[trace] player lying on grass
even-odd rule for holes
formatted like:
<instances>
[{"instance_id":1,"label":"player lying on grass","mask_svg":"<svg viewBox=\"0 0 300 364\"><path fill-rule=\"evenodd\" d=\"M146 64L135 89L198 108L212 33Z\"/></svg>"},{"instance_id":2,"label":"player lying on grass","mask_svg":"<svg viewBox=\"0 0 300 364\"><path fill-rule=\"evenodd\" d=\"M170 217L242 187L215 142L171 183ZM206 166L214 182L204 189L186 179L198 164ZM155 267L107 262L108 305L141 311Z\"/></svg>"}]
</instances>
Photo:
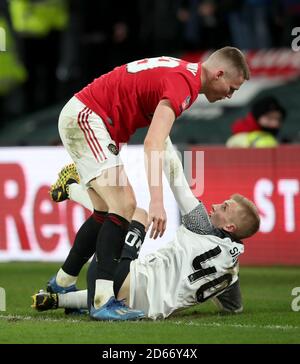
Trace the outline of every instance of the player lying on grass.
<instances>
[{"instance_id":1,"label":"player lying on grass","mask_svg":"<svg viewBox=\"0 0 300 364\"><path fill-rule=\"evenodd\" d=\"M145 225L148 217L144 210L137 209L131 227L128 232L115 276L114 285L115 296L120 300L124 300L132 308L143 311L146 317L154 319L167 317L177 310L182 309L213 298L223 310L231 312L242 312L242 304L238 276L238 257L244 250L244 246L241 240L255 234L259 227L259 216L255 205L244 197L237 194L220 204L214 204L209 215L202 203L195 198L186 181L181 163L170 141L168 140L164 166L169 182L182 214L182 224L178 229L174 240L163 247L143 258L138 258L139 250L145 236ZM94 294L96 275L95 257L90 265L88 273L88 290L61 294L54 294L43 292L34 296L34 307L40 310L62 307L83 308L93 309L92 305ZM81 203L86 198L79 192L78 185L75 185L77 197L80 196ZM69 185L69 193L74 198L70 190L73 185Z\"/></svg>"}]
</instances>

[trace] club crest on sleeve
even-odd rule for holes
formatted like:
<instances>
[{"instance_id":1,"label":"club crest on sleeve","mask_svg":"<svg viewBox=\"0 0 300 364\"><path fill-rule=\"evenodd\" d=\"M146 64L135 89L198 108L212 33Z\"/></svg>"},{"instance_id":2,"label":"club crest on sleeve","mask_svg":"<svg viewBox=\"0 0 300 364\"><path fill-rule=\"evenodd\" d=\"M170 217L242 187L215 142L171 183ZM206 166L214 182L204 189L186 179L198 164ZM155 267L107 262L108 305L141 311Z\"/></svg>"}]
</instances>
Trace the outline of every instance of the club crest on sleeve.
<instances>
[{"instance_id":1,"label":"club crest on sleeve","mask_svg":"<svg viewBox=\"0 0 300 364\"><path fill-rule=\"evenodd\" d=\"M191 96L187 96L185 100L182 102L181 106L181 110L183 111L189 106L191 98Z\"/></svg>"}]
</instances>

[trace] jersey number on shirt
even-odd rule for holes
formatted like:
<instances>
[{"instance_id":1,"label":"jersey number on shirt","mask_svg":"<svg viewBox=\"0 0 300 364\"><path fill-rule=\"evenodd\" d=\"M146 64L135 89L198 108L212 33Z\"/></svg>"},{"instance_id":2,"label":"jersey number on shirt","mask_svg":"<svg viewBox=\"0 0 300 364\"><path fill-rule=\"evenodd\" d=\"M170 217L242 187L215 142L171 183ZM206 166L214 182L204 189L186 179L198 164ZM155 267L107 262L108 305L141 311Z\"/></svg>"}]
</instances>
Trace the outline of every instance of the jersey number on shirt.
<instances>
[{"instance_id":1,"label":"jersey number on shirt","mask_svg":"<svg viewBox=\"0 0 300 364\"><path fill-rule=\"evenodd\" d=\"M154 57L156 58L152 58L135 61L127 64L127 71L130 73L135 73L150 69L161 67L166 67L173 68L179 66L180 63L178 59L170 57Z\"/></svg>"},{"instance_id":2,"label":"jersey number on shirt","mask_svg":"<svg viewBox=\"0 0 300 364\"><path fill-rule=\"evenodd\" d=\"M213 274L217 272L216 268L213 266L206 268L202 267L201 263L206 261L215 257L221 253L221 249L218 245L217 247L208 251L194 258L192 265L195 271L195 272L188 276L190 283L193 283L206 276ZM196 295L198 302L203 302L217 294L222 290L229 286L232 279L232 275L228 273L219 277L214 279L211 281L204 284L197 290ZM204 295L207 290L212 289L210 288L214 288L213 294Z\"/></svg>"}]
</instances>

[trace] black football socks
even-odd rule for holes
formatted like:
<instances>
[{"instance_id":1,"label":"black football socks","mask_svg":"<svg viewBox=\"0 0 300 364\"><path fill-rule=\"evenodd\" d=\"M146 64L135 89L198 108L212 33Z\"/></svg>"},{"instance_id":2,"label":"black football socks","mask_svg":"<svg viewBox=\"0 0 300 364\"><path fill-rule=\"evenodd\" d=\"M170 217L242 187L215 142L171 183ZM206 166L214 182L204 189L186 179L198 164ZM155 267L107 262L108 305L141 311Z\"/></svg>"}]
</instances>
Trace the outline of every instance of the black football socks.
<instances>
[{"instance_id":1,"label":"black football socks","mask_svg":"<svg viewBox=\"0 0 300 364\"><path fill-rule=\"evenodd\" d=\"M108 213L100 231L99 231L96 248L96 255L98 264L97 275L97 279L113 281L115 271L119 261L124 244L125 237L127 233L129 223L126 219L119 215L112 213Z\"/></svg>"},{"instance_id":2,"label":"black football socks","mask_svg":"<svg viewBox=\"0 0 300 364\"><path fill-rule=\"evenodd\" d=\"M65 261L62 267L63 271L69 275L77 277L84 264L90 259L95 252L97 239L100 230L107 216L107 212L98 211L94 210L94 212L83 224L77 233L75 239L73 246L70 251L68 256Z\"/></svg>"},{"instance_id":3,"label":"black football socks","mask_svg":"<svg viewBox=\"0 0 300 364\"><path fill-rule=\"evenodd\" d=\"M117 297L119 291L130 270L130 265L131 261L137 259L142 245L144 241L146 233L145 230L145 226L138 221L132 220L129 226L128 232L125 239L125 243L121 254L121 258L116 270L114 278L114 287L113 285L115 297Z\"/></svg>"}]
</instances>

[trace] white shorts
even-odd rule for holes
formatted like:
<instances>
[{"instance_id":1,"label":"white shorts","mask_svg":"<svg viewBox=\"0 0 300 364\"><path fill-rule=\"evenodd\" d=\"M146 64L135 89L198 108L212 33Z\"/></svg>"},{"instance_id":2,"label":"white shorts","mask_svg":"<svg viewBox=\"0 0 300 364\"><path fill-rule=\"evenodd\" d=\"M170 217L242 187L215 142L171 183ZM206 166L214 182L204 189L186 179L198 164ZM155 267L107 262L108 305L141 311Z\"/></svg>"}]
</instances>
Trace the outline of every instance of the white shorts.
<instances>
[{"instance_id":1,"label":"white shorts","mask_svg":"<svg viewBox=\"0 0 300 364\"><path fill-rule=\"evenodd\" d=\"M95 113L79 100L74 95L64 107L60 113L58 126L61 139L64 146L76 165L83 186L89 187L89 182L100 175L104 170L121 165L123 164L118 152L115 141L112 140L101 117Z\"/></svg>"},{"instance_id":2,"label":"white shorts","mask_svg":"<svg viewBox=\"0 0 300 364\"><path fill-rule=\"evenodd\" d=\"M173 258L181 253L176 250L176 246L172 241L169 244L153 253L149 254L144 257L132 261L130 265L130 285L129 306L143 311L147 317L155 320L165 318L169 316L173 312L181 305L182 298L177 295L177 282L181 282L180 270L176 264L179 258ZM170 278L175 281L170 281Z\"/></svg>"}]
</instances>

